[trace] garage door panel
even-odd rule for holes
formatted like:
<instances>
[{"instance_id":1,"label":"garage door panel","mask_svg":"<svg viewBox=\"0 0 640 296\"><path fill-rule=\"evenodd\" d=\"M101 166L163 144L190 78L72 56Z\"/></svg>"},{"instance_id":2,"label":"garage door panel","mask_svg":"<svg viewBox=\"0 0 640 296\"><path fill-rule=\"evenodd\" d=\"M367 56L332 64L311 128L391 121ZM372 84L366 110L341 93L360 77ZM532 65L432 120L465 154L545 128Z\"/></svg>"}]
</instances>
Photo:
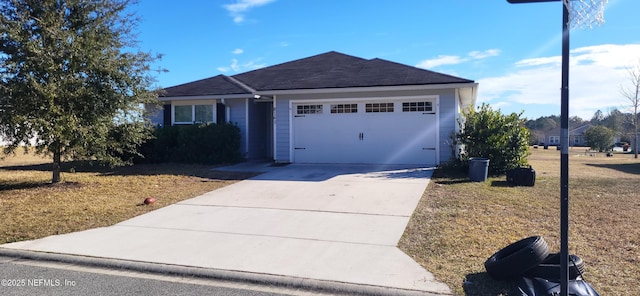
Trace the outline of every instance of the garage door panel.
<instances>
[{"instance_id":1,"label":"garage door panel","mask_svg":"<svg viewBox=\"0 0 640 296\"><path fill-rule=\"evenodd\" d=\"M396 103L394 112L365 113L364 107L365 103L360 103L359 108L360 113L349 113L337 114L329 112L330 104L324 104L324 114L311 114L304 116L293 116L294 162L311 163L368 163L391 164L435 164L437 157L437 118L434 113L416 112L403 112L401 103Z\"/></svg>"},{"instance_id":2,"label":"garage door panel","mask_svg":"<svg viewBox=\"0 0 640 296\"><path fill-rule=\"evenodd\" d=\"M294 161L306 163L340 163L363 162L365 158L357 151L362 149L363 144L359 139L359 129L352 124L349 116L329 116L326 114L316 114L312 116L294 117Z\"/></svg>"},{"instance_id":3,"label":"garage door panel","mask_svg":"<svg viewBox=\"0 0 640 296\"><path fill-rule=\"evenodd\" d=\"M370 144L371 154L379 155L381 163L416 164L422 164L430 162L429 160L435 160L435 145L436 141L435 124L435 115L430 115L398 113L392 113L385 116L368 118L365 130L365 141ZM429 126L435 128L430 131Z\"/></svg>"}]
</instances>

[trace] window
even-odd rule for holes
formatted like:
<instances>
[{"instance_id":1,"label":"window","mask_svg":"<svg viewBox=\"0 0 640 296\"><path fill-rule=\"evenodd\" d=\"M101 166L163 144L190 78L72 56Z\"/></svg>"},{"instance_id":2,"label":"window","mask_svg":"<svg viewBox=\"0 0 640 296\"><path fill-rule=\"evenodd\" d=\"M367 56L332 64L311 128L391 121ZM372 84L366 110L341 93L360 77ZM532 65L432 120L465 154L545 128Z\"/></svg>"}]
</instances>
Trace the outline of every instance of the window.
<instances>
[{"instance_id":1,"label":"window","mask_svg":"<svg viewBox=\"0 0 640 296\"><path fill-rule=\"evenodd\" d=\"M196 105L194 106L195 110L195 118L194 122L205 123L214 121L213 120L213 105Z\"/></svg>"},{"instance_id":2,"label":"window","mask_svg":"<svg viewBox=\"0 0 640 296\"><path fill-rule=\"evenodd\" d=\"M357 104L333 104L335 105L331 105L331 113L335 114L336 113L357 113L358 109Z\"/></svg>"},{"instance_id":3,"label":"window","mask_svg":"<svg viewBox=\"0 0 640 296\"><path fill-rule=\"evenodd\" d=\"M297 108L296 113L300 115L301 114L322 114L323 108L323 106L321 105L298 105Z\"/></svg>"},{"instance_id":4,"label":"window","mask_svg":"<svg viewBox=\"0 0 640 296\"><path fill-rule=\"evenodd\" d=\"M174 105L174 123L182 124L205 123L210 123L214 121L214 105Z\"/></svg>"},{"instance_id":5,"label":"window","mask_svg":"<svg viewBox=\"0 0 640 296\"><path fill-rule=\"evenodd\" d=\"M394 112L394 104L392 103L367 103L365 106L366 112L369 113L390 112Z\"/></svg>"},{"instance_id":6,"label":"window","mask_svg":"<svg viewBox=\"0 0 640 296\"><path fill-rule=\"evenodd\" d=\"M403 112L432 112L433 110L432 106L432 102L403 102L402 107L403 105Z\"/></svg>"},{"instance_id":7,"label":"window","mask_svg":"<svg viewBox=\"0 0 640 296\"><path fill-rule=\"evenodd\" d=\"M192 106L190 105L177 105L173 108L175 108L174 119L175 122L191 123L193 122L192 117Z\"/></svg>"},{"instance_id":8,"label":"window","mask_svg":"<svg viewBox=\"0 0 640 296\"><path fill-rule=\"evenodd\" d=\"M559 144L560 142L560 137L558 136L550 136L549 139L549 144Z\"/></svg>"}]
</instances>

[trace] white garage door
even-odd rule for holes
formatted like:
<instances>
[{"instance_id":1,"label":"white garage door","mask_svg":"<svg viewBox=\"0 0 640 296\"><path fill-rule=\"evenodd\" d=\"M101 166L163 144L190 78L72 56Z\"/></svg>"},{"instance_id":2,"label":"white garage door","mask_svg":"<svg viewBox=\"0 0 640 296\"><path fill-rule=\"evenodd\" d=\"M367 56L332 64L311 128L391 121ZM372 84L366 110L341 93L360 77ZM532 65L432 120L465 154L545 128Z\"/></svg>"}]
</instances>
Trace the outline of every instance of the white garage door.
<instances>
[{"instance_id":1,"label":"white garage door","mask_svg":"<svg viewBox=\"0 0 640 296\"><path fill-rule=\"evenodd\" d=\"M383 164L436 164L437 127L436 106L435 98L430 100L398 100L362 102L349 102L293 103L293 161L300 163L360 163Z\"/></svg>"}]
</instances>

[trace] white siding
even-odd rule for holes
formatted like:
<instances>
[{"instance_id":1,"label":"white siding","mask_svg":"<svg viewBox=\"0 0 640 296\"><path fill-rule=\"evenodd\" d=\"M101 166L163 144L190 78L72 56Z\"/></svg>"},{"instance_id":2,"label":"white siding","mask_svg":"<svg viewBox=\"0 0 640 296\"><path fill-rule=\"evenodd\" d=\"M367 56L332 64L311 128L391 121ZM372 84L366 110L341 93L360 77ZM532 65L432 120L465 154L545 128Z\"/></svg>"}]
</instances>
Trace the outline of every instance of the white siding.
<instances>
[{"instance_id":1,"label":"white siding","mask_svg":"<svg viewBox=\"0 0 640 296\"><path fill-rule=\"evenodd\" d=\"M456 101L455 89L450 89L441 91L440 102L440 134L439 138L440 156L440 162L443 163L448 161L454 157L452 142L452 133L456 132L458 110L456 108L455 99Z\"/></svg>"},{"instance_id":2,"label":"white siding","mask_svg":"<svg viewBox=\"0 0 640 296\"><path fill-rule=\"evenodd\" d=\"M290 119L289 100L282 96L278 96L275 102L275 133L276 137L275 142L276 151L275 160L277 162L290 162Z\"/></svg>"},{"instance_id":3,"label":"white siding","mask_svg":"<svg viewBox=\"0 0 640 296\"><path fill-rule=\"evenodd\" d=\"M241 153L244 157L248 157L247 144L248 129L247 122L247 118L246 99L225 99L225 104L229 109L229 118L227 118L227 121L239 127L241 134Z\"/></svg>"}]
</instances>

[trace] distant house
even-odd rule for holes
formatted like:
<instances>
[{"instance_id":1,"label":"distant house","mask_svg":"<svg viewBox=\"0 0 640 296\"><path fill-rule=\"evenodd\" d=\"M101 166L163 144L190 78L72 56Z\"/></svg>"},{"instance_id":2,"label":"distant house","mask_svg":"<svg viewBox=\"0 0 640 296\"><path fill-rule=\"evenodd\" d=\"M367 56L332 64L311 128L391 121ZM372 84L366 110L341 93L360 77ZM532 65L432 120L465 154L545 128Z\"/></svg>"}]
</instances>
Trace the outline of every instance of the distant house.
<instances>
[{"instance_id":1,"label":"distant house","mask_svg":"<svg viewBox=\"0 0 640 296\"><path fill-rule=\"evenodd\" d=\"M569 130L569 146L576 146L581 147L588 146L588 143L585 141L584 134L587 130L593 126L592 124L585 124ZM540 144L552 146L560 146L560 128L556 128L548 131L544 132L542 137L539 138Z\"/></svg>"},{"instance_id":2,"label":"distant house","mask_svg":"<svg viewBox=\"0 0 640 296\"><path fill-rule=\"evenodd\" d=\"M317 163L439 164L455 156L450 135L457 131L462 111L475 104L478 84L472 80L426 70L381 59L365 59L335 52L321 54L231 76L221 75L166 88L164 95L160 97L164 110L151 119L157 124L166 125L192 124L196 122L231 123L237 125L241 132L241 153L248 159L271 159L276 162Z\"/></svg>"}]
</instances>

